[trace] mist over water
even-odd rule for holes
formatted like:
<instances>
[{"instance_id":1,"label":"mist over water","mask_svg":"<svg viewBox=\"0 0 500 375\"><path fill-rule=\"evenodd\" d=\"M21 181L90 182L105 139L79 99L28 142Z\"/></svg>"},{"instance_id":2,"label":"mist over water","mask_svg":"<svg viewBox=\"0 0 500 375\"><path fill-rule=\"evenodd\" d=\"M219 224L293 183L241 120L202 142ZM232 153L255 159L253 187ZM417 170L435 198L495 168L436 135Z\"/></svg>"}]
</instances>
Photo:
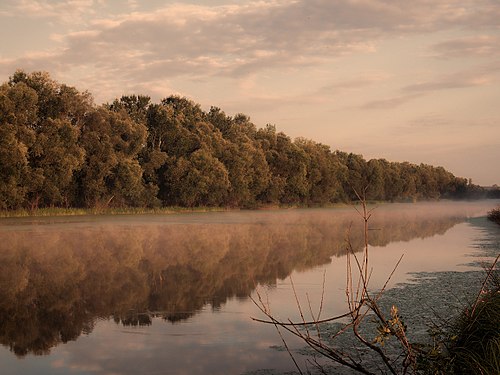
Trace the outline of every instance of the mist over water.
<instances>
[{"instance_id":1,"label":"mist over water","mask_svg":"<svg viewBox=\"0 0 500 375\"><path fill-rule=\"evenodd\" d=\"M71 366L79 373L133 373L134 366L125 358L132 351L142 365L155 371L168 367L172 373L237 373L265 367L288 368L288 359L268 348L278 341L273 330L250 321L250 316L258 313L249 299L257 287L266 291L278 315L289 316L294 314L294 303L290 297L286 279L292 274L300 291L312 288L311 297L317 297L323 274L327 269L327 291L334 306L327 309L328 314L343 308L338 301L345 279L345 242L347 233L356 252L362 249L362 220L352 207L331 209L303 209L157 215L1 219L0 225L0 342L5 348L0 355L8 373L37 373L22 367L32 363L59 373L68 373ZM375 209L369 223L369 242L374 251L374 283L380 283L403 251L406 260L394 282L407 279L406 272L426 270L455 269L471 251L468 244L479 233L466 224L467 219L484 215L496 205L494 201L474 202L435 202L412 204L384 204ZM105 364L96 351L100 347L112 364ZM196 355L203 357L200 363L189 359ZM79 369L82 361L94 367ZM111 354L105 345L114 347Z\"/></svg>"}]
</instances>

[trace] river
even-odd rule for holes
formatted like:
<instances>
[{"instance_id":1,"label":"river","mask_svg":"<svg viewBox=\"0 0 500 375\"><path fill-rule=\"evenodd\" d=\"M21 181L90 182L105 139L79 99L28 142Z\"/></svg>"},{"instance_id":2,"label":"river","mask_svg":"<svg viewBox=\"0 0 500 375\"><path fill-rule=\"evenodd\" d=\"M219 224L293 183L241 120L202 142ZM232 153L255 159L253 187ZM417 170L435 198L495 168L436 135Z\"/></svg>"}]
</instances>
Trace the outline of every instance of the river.
<instances>
[{"instance_id":1,"label":"river","mask_svg":"<svg viewBox=\"0 0 500 375\"><path fill-rule=\"evenodd\" d=\"M323 297L322 318L345 312L346 240L348 236L354 251L361 251L363 221L352 207L338 208L241 211L160 215L90 216L0 219L0 374L256 374L284 372L295 369L287 352L282 349L282 341L272 326L252 321L250 317L263 317L252 300L260 297L268 301L273 314L283 319L298 319L299 315L291 285L292 280L301 304L317 312ZM415 273L465 272L480 269L477 260L489 258L477 245L490 233L477 223L498 201L383 204L375 208L369 222L370 265L372 269L371 286L376 289L383 284L402 254L403 258L389 284L389 288L415 282ZM291 349L300 347L301 343L290 340Z\"/></svg>"}]
</instances>

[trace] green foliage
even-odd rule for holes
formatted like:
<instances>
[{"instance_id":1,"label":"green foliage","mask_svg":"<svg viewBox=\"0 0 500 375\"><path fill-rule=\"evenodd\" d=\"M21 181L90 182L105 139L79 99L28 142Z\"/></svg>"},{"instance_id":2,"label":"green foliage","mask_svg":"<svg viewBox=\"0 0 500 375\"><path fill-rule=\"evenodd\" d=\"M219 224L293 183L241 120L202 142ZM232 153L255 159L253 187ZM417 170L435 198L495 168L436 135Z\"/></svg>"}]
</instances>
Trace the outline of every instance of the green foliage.
<instances>
[{"instance_id":1,"label":"green foliage","mask_svg":"<svg viewBox=\"0 0 500 375\"><path fill-rule=\"evenodd\" d=\"M368 186L366 199L398 201L426 199L479 197L487 193L466 179L457 177L440 167L391 162L383 159L366 160L360 155L332 150L327 146L302 138L293 140L270 124L259 130L245 114L228 116L220 108L212 107L207 113L195 102L179 96L171 96L152 104L150 97L141 95L123 96L109 104L95 107L90 94L55 81L45 72L26 73L18 70L0 89L0 209L34 209L46 207L107 207L208 206L255 207L263 205L323 205L356 199L354 191Z\"/></svg>"}]
</instances>

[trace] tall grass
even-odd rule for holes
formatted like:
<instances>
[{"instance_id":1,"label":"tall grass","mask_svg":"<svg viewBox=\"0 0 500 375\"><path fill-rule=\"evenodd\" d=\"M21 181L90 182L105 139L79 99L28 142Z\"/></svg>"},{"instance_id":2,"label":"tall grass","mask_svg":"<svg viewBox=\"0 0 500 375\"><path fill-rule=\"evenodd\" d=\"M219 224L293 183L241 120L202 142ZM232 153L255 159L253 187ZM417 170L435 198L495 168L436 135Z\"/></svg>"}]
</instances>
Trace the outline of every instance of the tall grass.
<instances>
[{"instance_id":1,"label":"tall grass","mask_svg":"<svg viewBox=\"0 0 500 375\"><path fill-rule=\"evenodd\" d=\"M428 350L423 352L419 359L419 367L422 374L445 375L455 374L460 375L472 374L493 375L500 375L500 276L496 265L500 255L499 255L488 271L482 287L475 301L465 308L455 320L448 324L440 327L436 327L434 345Z\"/></svg>"},{"instance_id":2,"label":"tall grass","mask_svg":"<svg viewBox=\"0 0 500 375\"><path fill-rule=\"evenodd\" d=\"M498 289L490 291L482 297L482 299L475 310L472 314L463 313L456 322L454 340L450 349L453 367L453 373L458 374L500 374L500 292Z\"/></svg>"}]
</instances>

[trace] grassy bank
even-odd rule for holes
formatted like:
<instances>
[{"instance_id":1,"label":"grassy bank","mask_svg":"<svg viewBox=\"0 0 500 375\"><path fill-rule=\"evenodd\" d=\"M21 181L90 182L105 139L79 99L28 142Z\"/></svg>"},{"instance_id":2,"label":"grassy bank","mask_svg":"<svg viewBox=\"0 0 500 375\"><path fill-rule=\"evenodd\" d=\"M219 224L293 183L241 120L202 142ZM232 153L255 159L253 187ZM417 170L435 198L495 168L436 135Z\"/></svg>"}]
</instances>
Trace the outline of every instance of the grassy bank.
<instances>
[{"instance_id":1,"label":"grassy bank","mask_svg":"<svg viewBox=\"0 0 500 375\"><path fill-rule=\"evenodd\" d=\"M25 217L39 217L62 216L104 215L127 215L150 214L168 214L192 212L219 212L231 210L229 208L213 207L196 207L192 208L180 207L148 208L139 207L135 208L131 207L123 208L41 208L33 210L22 209L18 210L0 211L0 218Z\"/></svg>"},{"instance_id":2,"label":"grassy bank","mask_svg":"<svg viewBox=\"0 0 500 375\"><path fill-rule=\"evenodd\" d=\"M155 208L137 207L107 208L64 208L56 207L40 208L32 210L27 209L9 210L0 210L0 218L29 217L71 216L96 215L129 215L152 214L169 214L193 212L214 212L237 211L244 209L255 210L299 209L304 208L330 208L349 207L347 203L334 203L326 205L265 205L248 208L203 206L199 207L184 207L176 206ZM382 204L385 202L370 202L370 204Z\"/></svg>"}]
</instances>

